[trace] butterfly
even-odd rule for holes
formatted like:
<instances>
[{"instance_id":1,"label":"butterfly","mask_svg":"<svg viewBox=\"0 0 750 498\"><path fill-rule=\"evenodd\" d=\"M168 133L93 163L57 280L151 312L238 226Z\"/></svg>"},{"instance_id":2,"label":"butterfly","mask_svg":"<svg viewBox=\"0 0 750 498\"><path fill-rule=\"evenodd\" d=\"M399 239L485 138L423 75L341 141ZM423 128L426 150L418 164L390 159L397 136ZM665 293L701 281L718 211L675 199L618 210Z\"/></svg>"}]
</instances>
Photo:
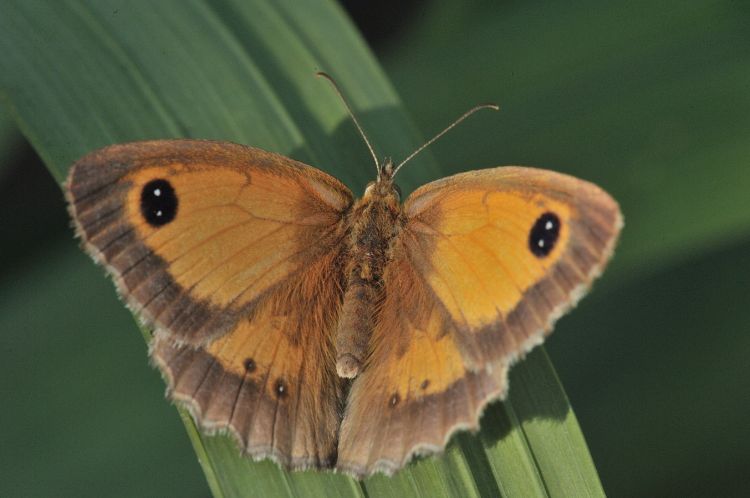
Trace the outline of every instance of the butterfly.
<instances>
[{"instance_id":1,"label":"butterfly","mask_svg":"<svg viewBox=\"0 0 750 498\"><path fill-rule=\"evenodd\" d=\"M166 380L169 398L186 407L202 431L231 433L244 453L255 458L271 458L287 468L333 468L361 478L378 471L391 475L416 455L442 451L454 431L477 428L484 406L507 395L509 367L548 335L556 319L579 300L610 259L623 221L617 202L597 186L561 173L525 167L501 167L458 174L421 186L403 201L393 177L404 163L478 108L468 112L396 167L390 160L379 161L349 106L333 80L322 72L340 95L376 162L377 176L358 200L342 182L318 169L264 150L225 142L194 140L159 140L113 145L86 155L72 166L65 185L69 209L85 250L108 270L127 305L153 332L148 353Z\"/></svg>"}]
</instances>

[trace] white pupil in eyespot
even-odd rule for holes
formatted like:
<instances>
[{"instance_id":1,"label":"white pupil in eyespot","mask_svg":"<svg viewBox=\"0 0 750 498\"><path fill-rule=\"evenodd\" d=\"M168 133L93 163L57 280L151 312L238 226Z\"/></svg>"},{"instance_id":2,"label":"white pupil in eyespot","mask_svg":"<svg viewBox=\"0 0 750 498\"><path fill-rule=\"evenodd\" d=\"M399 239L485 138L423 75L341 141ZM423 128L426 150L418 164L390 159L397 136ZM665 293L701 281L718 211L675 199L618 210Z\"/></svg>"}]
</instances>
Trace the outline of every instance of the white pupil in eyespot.
<instances>
[{"instance_id":1,"label":"white pupil in eyespot","mask_svg":"<svg viewBox=\"0 0 750 498\"><path fill-rule=\"evenodd\" d=\"M161 190L159 188L155 188L153 194L157 197L161 195Z\"/></svg>"},{"instance_id":2,"label":"white pupil in eyespot","mask_svg":"<svg viewBox=\"0 0 750 498\"><path fill-rule=\"evenodd\" d=\"M548 230L549 230L553 229L554 225L552 221L547 221L545 225L545 229Z\"/></svg>"}]
</instances>

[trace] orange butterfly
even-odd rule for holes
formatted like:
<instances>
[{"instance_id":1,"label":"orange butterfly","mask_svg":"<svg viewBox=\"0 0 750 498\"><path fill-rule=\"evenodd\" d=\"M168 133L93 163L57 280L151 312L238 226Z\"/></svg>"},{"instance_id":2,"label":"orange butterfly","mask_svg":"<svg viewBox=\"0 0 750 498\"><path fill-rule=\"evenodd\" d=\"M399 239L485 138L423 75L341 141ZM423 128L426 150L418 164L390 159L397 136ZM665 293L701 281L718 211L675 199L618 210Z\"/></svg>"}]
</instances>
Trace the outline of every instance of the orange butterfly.
<instances>
[{"instance_id":1,"label":"orange butterfly","mask_svg":"<svg viewBox=\"0 0 750 498\"><path fill-rule=\"evenodd\" d=\"M378 173L358 201L340 181L316 169L280 155L231 143L193 140L166 140L114 145L87 155L73 166L67 180L67 196L78 235L93 258L105 265L131 309L155 330L149 354L168 382L170 397L186 406L202 430L230 432L247 455L272 458L287 468L335 468L362 478L379 470L390 475L417 454L441 451L455 430L478 428L479 418L488 402L505 397L508 367L545 338L556 319L577 302L610 258L623 221L617 203L597 186L562 174L524 167L502 167L459 174L422 186L402 202L393 177L402 165L376 161ZM481 106L470 111L427 144L436 139Z\"/></svg>"}]
</instances>

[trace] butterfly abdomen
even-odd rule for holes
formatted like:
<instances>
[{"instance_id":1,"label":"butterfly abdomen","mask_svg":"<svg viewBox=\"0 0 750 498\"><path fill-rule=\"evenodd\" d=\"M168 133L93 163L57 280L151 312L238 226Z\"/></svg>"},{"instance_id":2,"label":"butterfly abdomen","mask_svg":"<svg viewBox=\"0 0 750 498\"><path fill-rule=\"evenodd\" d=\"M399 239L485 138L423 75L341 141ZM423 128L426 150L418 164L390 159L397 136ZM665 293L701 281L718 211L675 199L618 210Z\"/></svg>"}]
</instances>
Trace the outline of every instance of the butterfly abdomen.
<instances>
[{"instance_id":1,"label":"butterfly abdomen","mask_svg":"<svg viewBox=\"0 0 750 498\"><path fill-rule=\"evenodd\" d=\"M360 372L366 356L378 306L383 297L383 289L382 276L388 260L388 252L391 241L399 231L402 223L403 212L396 196L366 195L353 208L349 246L350 261L347 270L347 283L336 338L337 371L339 376L352 379Z\"/></svg>"}]
</instances>

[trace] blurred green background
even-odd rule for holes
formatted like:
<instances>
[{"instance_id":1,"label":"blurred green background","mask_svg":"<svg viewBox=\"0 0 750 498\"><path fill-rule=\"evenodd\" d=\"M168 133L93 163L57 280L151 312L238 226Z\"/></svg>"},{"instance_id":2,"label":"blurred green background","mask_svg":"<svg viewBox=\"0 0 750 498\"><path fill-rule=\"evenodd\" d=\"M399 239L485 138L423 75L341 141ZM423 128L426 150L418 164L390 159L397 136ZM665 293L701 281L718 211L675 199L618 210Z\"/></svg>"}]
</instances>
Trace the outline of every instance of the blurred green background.
<instances>
[{"instance_id":1,"label":"blurred green background","mask_svg":"<svg viewBox=\"0 0 750 498\"><path fill-rule=\"evenodd\" d=\"M750 48L750 8L745 2L703 0L678 2L518 2L472 1L346 2L347 7L371 45L420 131L428 137L477 102L498 101L503 111L471 120L434 145L429 152L446 173L505 164L533 165L571 173L600 184L620 201L627 222L620 246L604 278L571 315L562 320L546 346L584 431L605 490L611 496L747 496L750 492L750 373L750 329L746 315L750 305ZM207 496L209 492L178 417L163 397L163 382L147 364L146 347L111 285L73 242L60 190L6 112L0 112L0 384L0 496L94 496L106 489L109 496ZM363 154L357 168L370 169L369 158ZM421 168L418 158L408 168Z\"/></svg>"}]
</instances>

